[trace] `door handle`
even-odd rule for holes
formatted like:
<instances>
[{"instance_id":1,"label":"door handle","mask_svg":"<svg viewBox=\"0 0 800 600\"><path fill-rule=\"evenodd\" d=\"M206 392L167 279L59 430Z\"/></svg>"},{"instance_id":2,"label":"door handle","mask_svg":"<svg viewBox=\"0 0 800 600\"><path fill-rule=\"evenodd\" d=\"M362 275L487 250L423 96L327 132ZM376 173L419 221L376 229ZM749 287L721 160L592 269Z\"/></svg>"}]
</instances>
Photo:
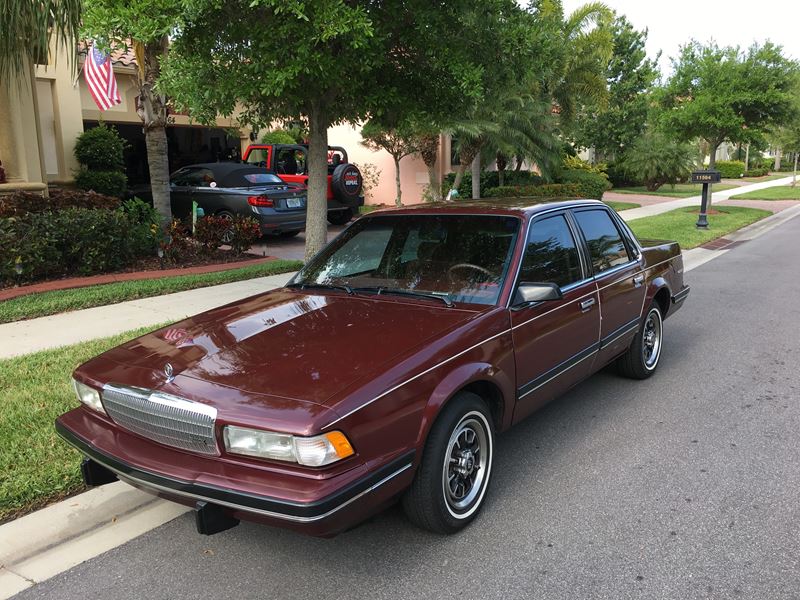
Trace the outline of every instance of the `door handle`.
<instances>
[{"instance_id":1,"label":"door handle","mask_svg":"<svg viewBox=\"0 0 800 600\"><path fill-rule=\"evenodd\" d=\"M591 298L586 300L585 300L580 303L581 311L585 313L586 311L587 313L596 302L595 298Z\"/></svg>"},{"instance_id":2,"label":"door handle","mask_svg":"<svg viewBox=\"0 0 800 600\"><path fill-rule=\"evenodd\" d=\"M638 275L633 278L633 282L635 286L636 287L640 287L643 283L644 279L644 275Z\"/></svg>"}]
</instances>

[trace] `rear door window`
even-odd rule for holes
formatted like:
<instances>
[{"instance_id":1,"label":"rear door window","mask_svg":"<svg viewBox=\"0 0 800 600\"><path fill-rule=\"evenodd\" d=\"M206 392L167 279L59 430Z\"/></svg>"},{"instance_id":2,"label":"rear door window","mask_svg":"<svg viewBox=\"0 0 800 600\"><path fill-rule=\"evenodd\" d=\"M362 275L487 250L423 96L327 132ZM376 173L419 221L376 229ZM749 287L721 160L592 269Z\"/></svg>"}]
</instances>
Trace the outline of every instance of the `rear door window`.
<instances>
[{"instance_id":1,"label":"rear door window","mask_svg":"<svg viewBox=\"0 0 800 600\"><path fill-rule=\"evenodd\" d=\"M626 245L618 228L607 211L600 209L576 211L574 215L588 246L591 261L595 274L597 274L617 266L626 264L631 260Z\"/></svg>"}]
</instances>

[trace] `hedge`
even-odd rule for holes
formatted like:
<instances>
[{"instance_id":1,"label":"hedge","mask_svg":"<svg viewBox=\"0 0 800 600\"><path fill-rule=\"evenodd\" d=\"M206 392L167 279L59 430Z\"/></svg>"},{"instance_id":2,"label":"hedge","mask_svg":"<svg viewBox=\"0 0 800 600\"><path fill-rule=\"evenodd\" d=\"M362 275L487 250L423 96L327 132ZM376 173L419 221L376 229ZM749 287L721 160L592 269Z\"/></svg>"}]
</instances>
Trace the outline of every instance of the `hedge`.
<instances>
[{"instance_id":1,"label":"hedge","mask_svg":"<svg viewBox=\"0 0 800 600\"><path fill-rule=\"evenodd\" d=\"M737 179L742 177L746 169L745 163L742 161L717 161L715 167L721 174L721 178L732 178Z\"/></svg>"},{"instance_id":2,"label":"hedge","mask_svg":"<svg viewBox=\"0 0 800 600\"><path fill-rule=\"evenodd\" d=\"M579 197L601 200L605 191L611 188L611 184L605 174L578 169L563 170L560 178L562 183L577 185L579 189L578 193Z\"/></svg>"},{"instance_id":3,"label":"hedge","mask_svg":"<svg viewBox=\"0 0 800 600\"><path fill-rule=\"evenodd\" d=\"M744 177L760 177L768 175L770 169L764 168L757 167L759 168L752 168L744 173Z\"/></svg>"},{"instance_id":4,"label":"hedge","mask_svg":"<svg viewBox=\"0 0 800 600\"><path fill-rule=\"evenodd\" d=\"M127 177L124 172L114 171L103 171L81 168L74 173L75 185L82 190L92 191L100 194L119 197L123 197L127 188Z\"/></svg>"},{"instance_id":5,"label":"hedge","mask_svg":"<svg viewBox=\"0 0 800 600\"><path fill-rule=\"evenodd\" d=\"M67 208L96 208L115 209L121 206L120 198L103 195L94 192L60 189L56 188L49 191L49 197L43 197L39 194L21 191L5 196L0 196L0 218L17 217L32 213L63 210Z\"/></svg>"},{"instance_id":6,"label":"hedge","mask_svg":"<svg viewBox=\"0 0 800 600\"><path fill-rule=\"evenodd\" d=\"M542 185L502 186L488 189L486 196L490 198L534 197L539 198L551 197L556 198L576 198L581 196L581 187L576 184L544 184Z\"/></svg>"},{"instance_id":7,"label":"hedge","mask_svg":"<svg viewBox=\"0 0 800 600\"><path fill-rule=\"evenodd\" d=\"M504 186L525 185L534 185L542 183L542 178L538 174L526 171L504 171ZM481 182L480 187L481 197L487 197L489 189L499 186L499 173L496 171L482 171L480 180ZM464 173L462 180L458 189L459 197L463 199L472 197L472 189L471 172L468 171ZM450 173L444 177L442 185L442 195L446 196L453 184L455 179L455 173Z\"/></svg>"},{"instance_id":8,"label":"hedge","mask_svg":"<svg viewBox=\"0 0 800 600\"><path fill-rule=\"evenodd\" d=\"M122 269L142 257L155 255L158 233L157 216L151 207L140 201L134 200L117 209L97 208L73 208L34 212L0 219L0 285L8 285L61 276L86 275Z\"/></svg>"}]
</instances>

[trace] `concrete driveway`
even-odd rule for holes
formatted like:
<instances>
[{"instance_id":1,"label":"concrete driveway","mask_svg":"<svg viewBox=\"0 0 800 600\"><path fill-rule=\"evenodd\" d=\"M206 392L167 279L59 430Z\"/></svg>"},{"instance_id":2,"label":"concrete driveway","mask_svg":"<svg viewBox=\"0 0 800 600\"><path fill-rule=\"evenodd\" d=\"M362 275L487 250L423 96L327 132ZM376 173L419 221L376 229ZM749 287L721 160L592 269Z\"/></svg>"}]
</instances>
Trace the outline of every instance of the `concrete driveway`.
<instances>
[{"instance_id":1,"label":"concrete driveway","mask_svg":"<svg viewBox=\"0 0 800 600\"><path fill-rule=\"evenodd\" d=\"M260 256L272 256L283 259L303 260L305 251L305 232L302 232L294 237L272 236L262 238L258 243L252 246L249 252ZM328 224L328 242L344 230L345 226L336 226Z\"/></svg>"},{"instance_id":2,"label":"concrete driveway","mask_svg":"<svg viewBox=\"0 0 800 600\"><path fill-rule=\"evenodd\" d=\"M212 538L196 535L191 513L20 594L19 599L304 598L540 598L550 600L588 598L742 598L797 599L800 595L800 448L800 377L797 370L797 341L800 337L800 280L796 278L800 217L688 273L693 290L683 309L665 323L666 343L659 372L649 380L637 383L603 371L499 438L490 496L479 519L459 535L444 538L414 529L396 507L336 539L324 540L247 523Z\"/></svg>"}]
</instances>

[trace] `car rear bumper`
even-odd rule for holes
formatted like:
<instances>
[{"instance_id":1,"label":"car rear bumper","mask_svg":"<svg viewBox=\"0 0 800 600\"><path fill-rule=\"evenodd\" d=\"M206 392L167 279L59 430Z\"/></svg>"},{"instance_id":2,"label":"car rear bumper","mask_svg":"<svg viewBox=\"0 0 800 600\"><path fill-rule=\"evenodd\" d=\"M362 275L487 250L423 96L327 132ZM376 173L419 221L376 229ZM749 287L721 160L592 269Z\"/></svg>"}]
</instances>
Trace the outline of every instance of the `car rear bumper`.
<instances>
[{"instance_id":1,"label":"car rear bumper","mask_svg":"<svg viewBox=\"0 0 800 600\"><path fill-rule=\"evenodd\" d=\"M164 471L170 471L170 456L180 452L145 440L121 430L113 432L113 437L129 455L131 444L144 444L161 449L164 459L161 471L139 465L129 458L122 458L90 441L92 424L84 415L74 415L86 409L77 409L58 418L55 424L57 433L93 463L82 468L86 485L96 485L98 481L87 477L87 473L101 473L100 482L107 482L104 472L143 490L169 500L197 509L209 504L217 507L233 518L255 521L297 530L311 535L330 536L345 530L382 509L411 482L414 451L404 454L373 470L358 469L333 477L342 480L332 485L330 479L322 486L318 480L282 474L275 475L254 469L244 474L241 469L220 469L219 459L196 456L189 457L201 466L206 460L210 471L197 473L196 478L177 476ZM301 500L263 493L264 483L276 491L302 487ZM314 487L324 491L314 494ZM263 482L268 477L273 481ZM287 484L287 478L294 480Z\"/></svg>"},{"instance_id":2,"label":"car rear bumper","mask_svg":"<svg viewBox=\"0 0 800 600\"><path fill-rule=\"evenodd\" d=\"M281 211L271 210L268 212L259 212L255 214L259 222L261 230L263 235L284 233L294 231L304 231L306 224L306 211Z\"/></svg>"}]
</instances>

